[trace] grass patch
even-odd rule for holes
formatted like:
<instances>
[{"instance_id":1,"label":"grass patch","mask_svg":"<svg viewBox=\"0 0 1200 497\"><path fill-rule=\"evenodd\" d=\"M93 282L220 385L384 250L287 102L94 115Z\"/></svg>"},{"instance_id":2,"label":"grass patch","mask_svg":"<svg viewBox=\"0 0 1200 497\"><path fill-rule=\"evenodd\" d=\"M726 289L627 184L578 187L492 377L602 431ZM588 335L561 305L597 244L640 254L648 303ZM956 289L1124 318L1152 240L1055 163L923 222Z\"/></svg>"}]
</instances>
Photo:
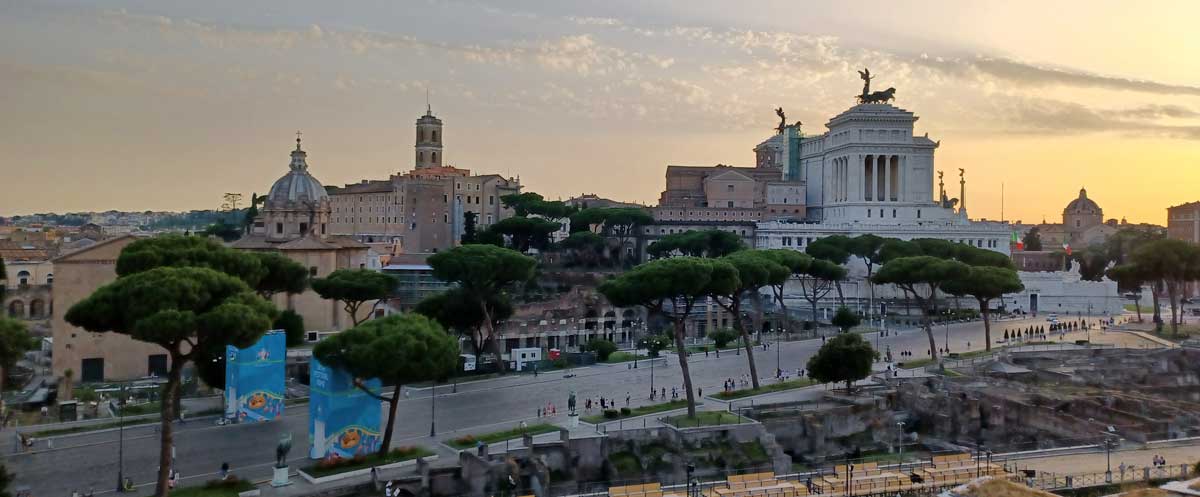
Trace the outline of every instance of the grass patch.
<instances>
[{"instance_id":1,"label":"grass patch","mask_svg":"<svg viewBox=\"0 0 1200 497\"><path fill-rule=\"evenodd\" d=\"M31 433L30 435L36 438L62 435L114 428L118 428L122 425L127 426L158 423L158 420L148 419L143 419L137 420L131 419L123 422L117 421L80 426L45 430Z\"/></svg>"},{"instance_id":2,"label":"grass patch","mask_svg":"<svg viewBox=\"0 0 1200 497\"><path fill-rule=\"evenodd\" d=\"M519 438L526 434L535 435L558 431L560 427L550 424L536 424L523 429L519 428L476 435L470 434L444 442L450 446L457 449L464 449L474 447L480 442L487 443L492 443Z\"/></svg>"},{"instance_id":3,"label":"grass patch","mask_svg":"<svg viewBox=\"0 0 1200 497\"><path fill-rule=\"evenodd\" d=\"M946 369L944 373L944 376L949 377L961 377L965 376L964 374L959 372L952 369Z\"/></svg>"},{"instance_id":4,"label":"grass patch","mask_svg":"<svg viewBox=\"0 0 1200 497\"><path fill-rule=\"evenodd\" d=\"M749 442L740 444L742 452L751 462L756 463L767 461L771 458L770 457L760 442L756 441Z\"/></svg>"},{"instance_id":5,"label":"grass patch","mask_svg":"<svg viewBox=\"0 0 1200 497\"><path fill-rule=\"evenodd\" d=\"M1134 304L1124 304L1123 307L1126 311L1133 312L1138 312L1138 307ZM1141 312L1147 312L1148 307L1152 313L1152 306L1141 305L1140 308Z\"/></svg>"},{"instance_id":6,"label":"grass patch","mask_svg":"<svg viewBox=\"0 0 1200 497\"><path fill-rule=\"evenodd\" d=\"M725 425L738 424L743 422L743 418L733 413L722 411L701 411L696 413L696 418L688 418L687 415L672 416L664 419L664 422L673 426L680 428L687 428L709 426L720 426Z\"/></svg>"},{"instance_id":7,"label":"grass patch","mask_svg":"<svg viewBox=\"0 0 1200 497\"><path fill-rule=\"evenodd\" d=\"M927 366L936 362L934 359L930 359L923 359L917 360L900 362L899 367L906 369L919 368Z\"/></svg>"},{"instance_id":8,"label":"grass patch","mask_svg":"<svg viewBox=\"0 0 1200 497\"><path fill-rule=\"evenodd\" d=\"M962 353L957 354L957 359L966 359L990 355L999 351L1003 347L998 347L992 350L979 350Z\"/></svg>"},{"instance_id":9,"label":"grass patch","mask_svg":"<svg viewBox=\"0 0 1200 497\"><path fill-rule=\"evenodd\" d=\"M227 480L211 480L200 486L188 487L171 491L169 494L175 497L235 497L241 492L252 490L256 487L248 481L235 478Z\"/></svg>"},{"instance_id":10,"label":"grass patch","mask_svg":"<svg viewBox=\"0 0 1200 497\"><path fill-rule=\"evenodd\" d=\"M628 477L640 476L643 471L640 461L634 453L627 451L611 454L609 458L610 463L617 472L619 476Z\"/></svg>"},{"instance_id":11,"label":"grass patch","mask_svg":"<svg viewBox=\"0 0 1200 497\"><path fill-rule=\"evenodd\" d=\"M807 378L767 384L756 388L718 392L715 397L726 400L742 398L750 396L789 390L811 386L817 383Z\"/></svg>"},{"instance_id":12,"label":"grass patch","mask_svg":"<svg viewBox=\"0 0 1200 497\"><path fill-rule=\"evenodd\" d=\"M717 349L715 344L707 344L705 345L694 345L686 347L686 351L690 354L709 352L715 352ZM736 342L732 342L719 350L724 351L732 351L736 353L737 349L743 348L740 340Z\"/></svg>"},{"instance_id":13,"label":"grass patch","mask_svg":"<svg viewBox=\"0 0 1200 497\"><path fill-rule=\"evenodd\" d=\"M628 362L640 359L645 359L646 356L637 355L633 353L621 351L616 351L609 355L609 357L602 362L610 364Z\"/></svg>"},{"instance_id":14,"label":"grass patch","mask_svg":"<svg viewBox=\"0 0 1200 497\"><path fill-rule=\"evenodd\" d=\"M304 472L316 478L382 465L404 461L432 455L433 452L423 447L414 446L393 449L385 455L376 454L332 461L324 461L302 468Z\"/></svg>"},{"instance_id":15,"label":"grass patch","mask_svg":"<svg viewBox=\"0 0 1200 497\"><path fill-rule=\"evenodd\" d=\"M161 402L156 401L140 404L129 404L121 407L122 415L127 416L134 416L161 412Z\"/></svg>"},{"instance_id":16,"label":"grass patch","mask_svg":"<svg viewBox=\"0 0 1200 497\"><path fill-rule=\"evenodd\" d=\"M669 402L642 406L630 409L630 415L621 415L615 418L605 418L602 414L583 417L581 419L586 422L594 424L607 421L612 421L632 417L673 410L683 408L687 406L687 400L677 400Z\"/></svg>"}]
</instances>

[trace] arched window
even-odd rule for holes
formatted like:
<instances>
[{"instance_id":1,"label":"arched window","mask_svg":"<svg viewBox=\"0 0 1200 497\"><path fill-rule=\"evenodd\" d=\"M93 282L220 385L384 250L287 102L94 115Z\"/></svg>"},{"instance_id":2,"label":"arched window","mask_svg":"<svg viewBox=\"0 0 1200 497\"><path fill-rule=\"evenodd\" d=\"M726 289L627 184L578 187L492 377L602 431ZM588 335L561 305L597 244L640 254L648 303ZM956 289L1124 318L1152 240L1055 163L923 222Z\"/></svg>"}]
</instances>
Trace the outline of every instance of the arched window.
<instances>
[{"instance_id":1,"label":"arched window","mask_svg":"<svg viewBox=\"0 0 1200 497\"><path fill-rule=\"evenodd\" d=\"M25 309L24 302L20 300L13 300L8 307L8 313L9 317L16 318L25 318Z\"/></svg>"},{"instance_id":2,"label":"arched window","mask_svg":"<svg viewBox=\"0 0 1200 497\"><path fill-rule=\"evenodd\" d=\"M29 317L32 319L39 319L45 317L45 302L39 299L35 299L30 303L29 310Z\"/></svg>"},{"instance_id":3,"label":"arched window","mask_svg":"<svg viewBox=\"0 0 1200 497\"><path fill-rule=\"evenodd\" d=\"M29 279L31 275L28 271L22 270L17 273L17 277L19 285L25 285L29 284Z\"/></svg>"},{"instance_id":4,"label":"arched window","mask_svg":"<svg viewBox=\"0 0 1200 497\"><path fill-rule=\"evenodd\" d=\"M432 152L431 155L431 161L432 163L436 163L437 161L437 152Z\"/></svg>"},{"instance_id":5,"label":"arched window","mask_svg":"<svg viewBox=\"0 0 1200 497\"><path fill-rule=\"evenodd\" d=\"M434 130L433 132L432 130L432 141L436 143L437 141L438 143L438 131Z\"/></svg>"}]
</instances>

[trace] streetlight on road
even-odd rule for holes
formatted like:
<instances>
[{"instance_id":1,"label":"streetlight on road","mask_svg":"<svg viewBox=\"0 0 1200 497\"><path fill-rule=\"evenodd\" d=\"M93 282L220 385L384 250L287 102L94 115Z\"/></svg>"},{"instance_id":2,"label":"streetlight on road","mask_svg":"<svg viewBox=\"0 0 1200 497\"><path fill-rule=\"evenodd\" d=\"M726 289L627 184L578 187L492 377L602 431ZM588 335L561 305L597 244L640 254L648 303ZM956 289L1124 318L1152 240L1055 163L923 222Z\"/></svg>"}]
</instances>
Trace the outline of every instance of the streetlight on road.
<instances>
[{"instance_id":1,"label":"streetlight on road","mask_svg":"<svg viewBox=\"0 0 1200 497\"><path fill-rule=\"evenodd\" d=\"M437 382L436 379L433 383L431 390L431 420L430 437L436 437L436 431L435 427L436 419L436 390Z\"/></svg>"},{"instance_id":2,"label":"streetlight on road","mask_svg":"<svg viewBox=\"0 0 1200 497\"><path fill-rule=\"evenodd\" d=\"M121 492L124 490L123 461L123 428L124 424L123 419L123 408L118 409L116 404L111 398L109 402L110 410L117 411L119 418L119 452L118 469L117 492Z\"/></svg>"},{"instance_id":3,"label":"streetlight on road","mask_svg":"<svg viewBox=\"0 0 1200 497\"><path fill-rule=\"evenodd\" d=\"M779 347L780 343L780 338L779 334L777 334L775 343L777 364L777 377L782 379L781 359Z\"/></svg>"},{"instance_id":4,"label":"streetlight on road","mask_svg":"<svg viewBox=\"0 0 1200 497\"><path fill-rule=\"evenodd\" d=\"M1111 450L1117 447L1117 442L1111 437L1106 437L1104 444L1106 455L1106 466L1105 479L1106 483L1112 483L1111 458Z\"/></svg>"}]
</instances>

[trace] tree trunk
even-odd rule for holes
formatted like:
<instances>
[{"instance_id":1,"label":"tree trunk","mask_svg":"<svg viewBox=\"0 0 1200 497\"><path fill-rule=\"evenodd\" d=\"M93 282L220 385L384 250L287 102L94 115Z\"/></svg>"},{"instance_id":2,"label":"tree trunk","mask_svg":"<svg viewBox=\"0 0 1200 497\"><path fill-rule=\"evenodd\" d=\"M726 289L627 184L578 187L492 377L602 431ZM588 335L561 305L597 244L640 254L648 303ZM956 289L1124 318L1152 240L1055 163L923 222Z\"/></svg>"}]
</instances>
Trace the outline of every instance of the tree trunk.
<instances>
[{"instance_id":1,"label":"tree trunk","mask_svg":"<svg viewBox=\"0 0 1200 497\"><path fill-rule=\"evenodd\" d=\"M507 368L504 360L502 359L499 341L495 335L494 325L489 311L484 301L481 301L480 304L482 312L484 316L484 325L486 332L486 338L491 340L496 357L498 372L502 373L506 372Z\"/></svg>"},{"instance_id":2,"label":"tree trunk","mask_svg":"<svg viewBox=\"0 0 1200 497\"><path fill-rule=\"evenodd\" d=\"M1169 303L1171 310L1171 323L1172 335L1176 335L1178 331L1177 313L1176 300L1178 292L1176 282L1168 281L1166 285L1168 294Z\"/></svg>"},{"instance_id":3,"label":"tree trunk","mask_svg":"<svg viewBox=\"0 0 1200 497\"><path fill-rule=\"evenodd\" d=\"M686 317L690 311L690 304L687 312L683 312L682 316L674 319L675 328L674 332L678 359L684 382L684 386L687 403L687 416L694 419L696 416L696 410L694 393L692 387L692 381L688 364L688 360L684 334L685 334L685 321Z\"/></svg>"},{"instance_id":4,"label":"tree trunk","mask_svg":"<svg viewBox=\"0 0 1200 497\"><path fill-rule=\"evenodd\" d=\"M1135 309L1138 321L1140 324L1143 320L1140 309L1140 292L1135 295Z\"/></svg>"},{"instance_id":5,"label":"tree trunk","mask_svg":"<svg viewBox=\"0 0 1200 497\"><path fill-rule=\"evenodd\" d=\"M775 288L773 285L772 290L779 304L782 315L782 319L783 327L786 332L790 333L791 329L791 320L786 307L783 296L784 285L779 285L778 292L775 292Z\"/></svg>"},{"instance_id":6,"label":"tree trunk","mask_svg":"<svg viewBox=\"0 0 1200 497\"><path fill-rule=\"evenodd\" d=\"M164 497L169 493L168 482L170 471L173 465L172 450L174 445L173 438L173 422L176 415L173 399L177 394L181 381L182 359L179 354L172 353L171 364L168 374L168 380L164 388L163 396L160 400L161 410L160 428L161 432L160 444L159 467L157 473L155 497Z\"/></svg>"},{"instance_id":7,"label":"tree trunk","mask_svg":"<svg viewBox=\"0 0 1200 497\"><path fill-rule=\"evenodd\" d=\"M735 329L739 334L743 342L743 347L746 353L753 386L756 389L760 387L757 372L755 360L753 354L753 346L748 333L740 316L740 300L735 297L725 309L735 316L733 321Z\"/></svg>"},{"instance_id":8,"label":"tree trunk","mask_svg":"<svg viewBox=\"0 0 1200 497\"><path fill-rule=\"evenodd\" d=\"M399 382L394 386L393 394L389 400L389 413L383 439L380 448L379 454L387 454L390 449L390 444L392 439L396 412L401 392L401 385Z\"/></svg>"},{"instance_id":9,"label":"tree trunk","mask_svg":"<svg viewBox=\"0 0 1200 497\"><path fill-rule=\"evenodd\" d=\"M1153 318L1156 332L1161 332L1161 315L1159 297L1159 292L1160 282L1156 282L1151 286L1152 292Z\"/></svg>"},{"instance_id":10,"label":"tree trunk","mask_svg":"<svg viewBox=\"0 0 1200 497\"><path fill-rule=\"evenodd\" d=\"M867 316L869 320L873 315L875 311L874 304L875 293L874 290L874 285L871 280L873 267L872 264L867 264L867 275L866 282L869 287L869 299Z\"/></svg>"},{"instance_id":11,"label":"tree trunk","mask_svg":"<svg viewBox=\"0 0 1200 497\"><path fill-rule=\"evenodd\" d=\"M932 329L932 323L929 306L923 298L917 297L914 290L913 292L914 298L922 312L922 316L923 326L929 342L930 358L936 360L938 357L938 351Z\"/></svg>"},{"instance_id":12,"label":"tree trunk","mask_svg":"<svg viewBox=\"0 0 1200 497\"><path fill-rule=\"evenodd\" d=\"M834 282L838 297L840 307L845 307L845 301L842 288L839 281L835 280Z\"/></svg>"},{"instance_id":13,"label":"tree trunk","mask_svg":"<svg viewBox=\"0 0 1200 497\"><path fill-rule=\"evenodd\" d=\"M356 304L347 302L344 307L344 309L349 315L354 327L358 326L360 321L357 315L357 311L359 307L359 304Z\"/></svg>"},{"instance_id":14,"label":"tree trunk","mask_svg":"<svg viewBox=\"0 0 1200 497\"><path fill-rule=\"evenodd\" d=\"M983 299L979 299L980 310L985 330L985 349L989 351L991 350L992 339L990 333L990 312L988 308L988 302Z\"/></svg>"}]
</instances>

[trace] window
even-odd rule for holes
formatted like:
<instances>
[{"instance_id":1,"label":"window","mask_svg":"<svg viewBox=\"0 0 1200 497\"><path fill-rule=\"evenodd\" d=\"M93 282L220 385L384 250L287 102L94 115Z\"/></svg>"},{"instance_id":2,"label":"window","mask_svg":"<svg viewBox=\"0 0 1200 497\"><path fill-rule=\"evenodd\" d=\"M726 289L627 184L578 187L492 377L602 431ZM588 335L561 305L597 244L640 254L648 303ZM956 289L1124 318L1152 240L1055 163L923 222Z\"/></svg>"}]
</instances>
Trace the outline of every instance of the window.
<instances>
[{"instance_id":1,"label":"window","mask_svg":"<svg viewBox=\"0 0 1200 497\"><path fill-rule=\"evenodd\" d=\"M896 209L893 209L892 212L892 217L895 218L897 217L897 213Z\"/></svg>"},{"instance_id":2,"label":"window","mask_svg":"<svg viewBox=\"0 0 1200 497\"><path fill-rule=\"evenodd\" d=\"M868 209L867 214L868 214L868 218L871 218L872 216L872 210L870 209Z\"/></svg>"},{"instance_id":3,"label":"window","mask_svg":"<svg viewBox=\"0 0 1200 497\"><path fill-rule=\"evenodd\" d=\"M727 192L733 192L734 190L734 185L732 184L728 184L727 187Z\"/></svg>"},{"instance_id":4,"label":"window","mask_svg":"<svg viewBox=\"0 0 1200 497\"><path fill-rule=\"evenodd\" d=\"M82 358L80 381L81 383L102 382L104 379L104 358Z\"/></svg>"},{"instance_id":5,"label":"window","mask_svg":"<svg viewBox=\"0 0 1200 497\"><path fill-rule=\"evenodd\" d=\"M916 216L919 220L921 217L921 211L918 209L916 212Z\"/></svg>"},{"instance_id":6,"label":"window","mask_svg":"<svg viewBox=\"0 0 1200 497\"><path fill-rule=\"evenodd\" d=\"M432 152L431 155L431 162L437 162L437 152Z\"/></svg>"},{"instance_id":7,"label":"window","mask_svg":"<svg viewBox=\"0 0 1200 497\"><path fill-rule=\"evenodd\" d=\"M434 130L433 132L432 130L432 141L437 142L438 140L438 131Z\"/></svg>"},{"instance_id":8,"label":"window","mask_svg":"<svg viewBox=\"0 0 1200 497\"><path fill-rule=\"evenodd\" d=\"M164 377L167 373L167 354L153 354L148 356L148 376Z\"/></svg>"},{"instance_id":9,"label":"window","mask_svg":"<svg viewBox=\"0 0 1200 497\"><path fill-rule=\"evenodd\" d=\"M321 225L321 233L322 235L326 234L326 225L327 224L323 223Z\"/></svg>"},{"instance_id":10,"label":"window","mask_svg":"<svg viewBox=\"0 0 1200 497\"><path fill-rule=\"evenodd\" d=\"M303 222L299 224L299 230L301 234L306 234L308 226L307 223Z\"/></svg>"},{"instance_id":11,"label":"window","mask_svg":"<svg viewBox=\"0 0 1200 497\"><path fill-rule=\"evenodd\" d=\"M275 230L276 234L282 234L283 232L283 224L281 223L276 223L276 228Z\"/></svg>"},{"instance_id":12,"label":"window","mask_svg":"<svg viewBox=\"0 0 1200 497\"><path fill-rule=\"evenodd\" d=\"M313 277L317 276L318 270L319 269L315 266L311 266L309 269L309 273L311 277Z\"/></svg>"},{"instance_id":13,"label":"window","mask_svg":"<svg viewBox=\"0 0 1200 497\"><path fill-rule=\"evenodd\" d=\"M494 205L494 196L489 195L489 205Z\"/></svg>"},{"instance_id":14,"label":"window","mask_svg":"<svg viewBox=\"0 0 1200 497\"><path fill-rule=\"evenodd\" d=\"M733 201L728 201L727 206L727 207L731 208L734 207L734 203Z\"/></svg>"}]
</instances>

